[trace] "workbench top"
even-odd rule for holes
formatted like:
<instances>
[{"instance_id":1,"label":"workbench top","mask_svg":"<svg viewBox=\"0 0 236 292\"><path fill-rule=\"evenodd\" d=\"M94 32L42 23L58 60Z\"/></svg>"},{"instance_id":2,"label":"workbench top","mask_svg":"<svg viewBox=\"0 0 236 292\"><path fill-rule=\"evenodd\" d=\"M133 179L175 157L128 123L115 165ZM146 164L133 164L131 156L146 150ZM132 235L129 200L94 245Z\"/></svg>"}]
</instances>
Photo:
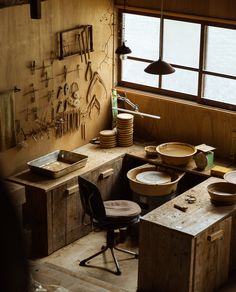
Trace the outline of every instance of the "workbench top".
<instances>
[{"instance_id":1,"label":"workbench top","mask_svg":"<svg viewBox=\"0 0 236 292\"><path fill-rule=\"evenodd\" d=\"M152 211L146 215L140 220L142 220L150 222L154 224L163 226L169 229L175 230L195 237L210 226L217 222L222 220L230 215L235 210L235 206L216 206L211 203L209 193L208 195L207 186L212 183L223 181L223 179L214 177L210 177L201 183L192 188L178 196L172 200L157 208ZM196 201L194 203L190 204L186 202L186 198L189 198L190 195L196 197ZM187 206L188 208L185 212L175 208L173 204L177 204L179 206Z\"/></svg>"},{"instance_id":2,"label":"workbench top","mask_svg":"<svg viewBox=\"0 0 236 292\"><path fill-rule=\"evenodd\" d=\"M99 167L105 163L116 159L130 153L133 153L138 156L140 152L144 152L144 148L139 145L134 145L131 147L118 147L107 149L103 149L98 145L91 144L87 144L72 151L74 152L82 154L89 156L86 164L84 167L69 173L59 178L54 179L44 176L36 174L32 172L28 169L22 172L7 178L10 181L23 185L42 189L46 191L49 191L63 184L67 181L73 178L86 173Z\"/></svg>"},{"instance_id":3,"label":"workbench top","mask_svg":"<svg viewBox=\"0 0 236 292\"><path fill-rule=\"evenodd\" d=\"M183 167L167 166L169 165L162 164L161 159L159 158L152 159L147 157L144 148L147 145L141 144L136 143L130 147L118 147L107 149L100 148L100 145L91 144L87 144L71 151L89 156L87 162L85 166L62 177L56 179L48 178L44 176L35 174L28 169L20 173L14 175L7 178L8 181L11 181L25 186L39 188L44 190L49 191L71 179L77 176L82 175L88 172L97 168L106 163L121 157L128 155L133 157L144 161L144 163L150 163L170 167L181 171L185 171L208 177L210 176L210 168L203 171L197 171L195 163L192 159L187 166Z\"/></svg>"}]
</instances>

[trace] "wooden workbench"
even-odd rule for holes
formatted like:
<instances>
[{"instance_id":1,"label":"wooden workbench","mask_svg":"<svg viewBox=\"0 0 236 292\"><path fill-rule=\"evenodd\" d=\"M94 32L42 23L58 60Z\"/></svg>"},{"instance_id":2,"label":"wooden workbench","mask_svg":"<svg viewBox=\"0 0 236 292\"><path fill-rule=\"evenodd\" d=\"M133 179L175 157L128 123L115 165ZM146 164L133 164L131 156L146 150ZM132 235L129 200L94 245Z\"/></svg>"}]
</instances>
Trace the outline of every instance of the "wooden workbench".
<instances>
[{"instance_id":1,"label":"wooden workbench","mask_svg":"<svg viewBox=\"0 0 236 292\"><path fill-rule=\"evenodd\" d=\"M222 181L222 179L211 177L181 195L150 212L141 219L140 230L140 237L138 291L160 291L171 292L179 291L183 292L187 291L210 292L217 288L223 283L227 281L229 270L235 268L236 258L234 248L236 243L235 220L235 206L215 206L210 202L210 198L206 187L213 182ZM196 202L192 204L185 202L189 195L196 197ZM174 208L174 204L188 207L186 212Z\"/></svg>"},{"instance_id":2,"label":"wooden workbench","mask_svg":"<svg viewBox=\"0 0 236 292\"><path fill-rule=\"evenodd\" d=\"M26 186L30 186L39 188L48 191L53 189L63 184L67 181L75 177L89 172L90 171L100 167L102 165L118 158L127 155L140 160L154 164L161 165L203 176L210 177L210 168L203 171L198 171L195 164L192 159L186 167L178 167L174 166L166 165L161 162L160 158L153 159L146 157L144 148L144 144L135 144L130 147L118 147L107 149L103 149L98 145L91 144L87 144L83 146L73 150L73 152L83 154L88 156L88 160L85 167L72 172L62 177L56 179L52 179L39 175L33 173L28 169L20 173L14 175L7 178L10 181Z\"/></svg>"},{"instance_id":3,"label":"wooden workbench","mask_svg":"<svg viewBox=\"0 0 236 292\"><path fill-rule=\"evenodd\" d=\"M25 186L26 200L26 204L24 210L25 221L32 229L32 240L33 252L42 255L47 255L83 236L89 232L89 226L85 226L82 221L83 210L80 201L78 182L78 176L85 176L98 185L104 195L103 200L111 199L111 193L116 199L122 193L128 196L122 199L129 198L126 190L118 192L122 184L124 185L124 173L122 173L123 163L123 157L130 158L130 161L126 163L132 165L131 160L138 160L140 164L149 162L158 165L162 165L160 158L151 159L146 157L143 144L136 144L130 147L117 147L109 149L102 149L98 145L88 144L73 150L74 152L87 155L88 159L86 165L82 168L67 174L62 177L54 179L33 173L29 169L8 178L9 181ZM173 168L206 177L210 176L209 168L201 172L197 171L193 160L184 168L173 167ZM100 180L100 173L111 173L110 177ZM115 188L117 192L117 197L114 193Z\"/></svg>"}]
</instances>

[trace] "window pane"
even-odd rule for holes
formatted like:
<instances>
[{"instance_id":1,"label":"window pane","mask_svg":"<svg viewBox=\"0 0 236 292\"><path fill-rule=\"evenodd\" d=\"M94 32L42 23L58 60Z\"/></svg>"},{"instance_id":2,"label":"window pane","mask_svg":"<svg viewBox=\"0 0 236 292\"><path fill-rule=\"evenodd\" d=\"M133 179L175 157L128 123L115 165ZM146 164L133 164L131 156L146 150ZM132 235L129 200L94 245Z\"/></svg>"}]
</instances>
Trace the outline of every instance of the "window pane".
<instances>
[{"instance_id":1,"label":"window pane","mask_svg":"<svg viewBox=\"0 0 236 292\"><path fill-rule=\"evenodd\" d=\"M165 89L173 91L187 93L185 94L197 95L198 85L198 73L192 71L180 69L176 69L175 73L168 75L163 75L163 79L162 88Z\"/></svg>"},{"instance_id":2,"label":"window pane","mask_svg":"<svg viewBox=\"0 0 236 292\"><path fill-rule=\"evenodd\" d=\"M146 62L142 62L126 59L128 60L123 61L122 64L122 80L125 81L133 83L156 87L158 86L158 81L159 77L154 75L148 74L144 71L144 70L148 64Z\"/></svg>"},{"instance_id":3,"label":"window pane","mask_svg":"<svg viewBox=\"0 0 236 292\"><path fill-rule=\"evenodd\" d=\"M230 104L236 105L236 81L231 79L218 77L209 75L205 75L204 85L204 95L203 97L210 100L213 100Z\"/></svg>"},{"instance_id":4,"label":"window pane","mask_svg":"<svg viewBox=\"0 0 236 292\"><path fill-rule=\"evenodd\" d=\"M209 71L236 76L236 30L214 27L208 27L207 42L206 66L206 70Z\"/></svg>"},{"instance_id":5,"label":"window pane","mask_svg":"<svg viewBox=\"0 0 236 292\"><path fill-rule=\"evenodd\" d=\"M199 66L200 37L200 28L201 28L200 24L191 23L187 22L164 19L164 41L163 54L164 60L170 63L182 65L190 67L198 68Z\"/></svg>"},{"instance_id":6,"label":"window pane","mask_svg":"<svg viewBox=\"0 0 236 292\"><path fill-rule=\"evenodd\" d=\"M158 58L159 52L159 25L160 21L159 18L152 17L125 13L124 16L125 30L124 35L124 39L127 41L126 44L132 51L132 55L131 53L130 56L139 57L144 59L155 60Z\"/></svg>"}]
</instances>

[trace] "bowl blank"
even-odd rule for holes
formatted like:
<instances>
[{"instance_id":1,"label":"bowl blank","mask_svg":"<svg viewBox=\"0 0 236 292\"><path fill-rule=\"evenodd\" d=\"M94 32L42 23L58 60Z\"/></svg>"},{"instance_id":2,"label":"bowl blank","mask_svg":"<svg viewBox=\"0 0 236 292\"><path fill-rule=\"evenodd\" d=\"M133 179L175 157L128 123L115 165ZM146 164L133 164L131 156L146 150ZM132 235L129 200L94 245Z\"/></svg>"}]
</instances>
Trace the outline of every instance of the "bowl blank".
<instances>
[{"instance_id":1,"label":"bowl blank","mask_svg":"<svg viewBox=\"0 0 236 292\"><path fill-rule=\"evenodd\" d=\"M208 185L207 189L210 196L212 202L217 204L220 205L230 205L236 203L236 185L231 183L225 182L218 182Z\"/></svg>"}]
</instances>

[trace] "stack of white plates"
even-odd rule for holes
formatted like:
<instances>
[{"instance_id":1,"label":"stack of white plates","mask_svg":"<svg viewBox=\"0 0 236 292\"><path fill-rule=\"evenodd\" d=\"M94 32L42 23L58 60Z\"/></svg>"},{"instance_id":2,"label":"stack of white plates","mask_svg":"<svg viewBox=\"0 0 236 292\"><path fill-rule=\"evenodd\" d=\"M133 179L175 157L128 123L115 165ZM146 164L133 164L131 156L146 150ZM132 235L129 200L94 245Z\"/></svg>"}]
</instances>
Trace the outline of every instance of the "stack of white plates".
<instances>
[{"instance_id":1,"label":"stack of white plates","mask_svg":"<svg viewBox=\"0 0 236 292\"><path fill-rule=\"evenodd\" d=\"M117 143L117 135L115 130L104 130L100 132L100 147L103 148L111 148L116 147Z\"/></svg>"},{"instance_id":2,"label":"stack of white plates","mask_svg":"<svg viewBox=\"0 0 236 292\"><path fill-rule=\"evenodd\" d=\"M133 145L133 122L134 118L133 115L125 113L123 113L117 115L117 131L118 141L118 145L124 147L128 147L132 145Z\"/></svg>"}]
</instances>

